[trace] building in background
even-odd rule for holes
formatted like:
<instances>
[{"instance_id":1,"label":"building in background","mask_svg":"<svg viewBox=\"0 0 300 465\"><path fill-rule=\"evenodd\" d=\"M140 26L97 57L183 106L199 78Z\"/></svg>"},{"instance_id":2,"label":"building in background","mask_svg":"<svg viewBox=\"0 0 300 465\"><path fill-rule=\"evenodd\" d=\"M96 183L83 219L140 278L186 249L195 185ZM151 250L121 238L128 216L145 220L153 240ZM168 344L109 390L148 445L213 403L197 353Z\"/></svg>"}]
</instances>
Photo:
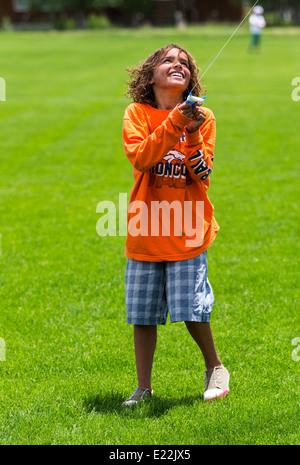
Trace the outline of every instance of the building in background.
<instances>
[{"instance_id":1,"label":"building in background","mask_svg":"<svg viewBox=\"0 0 300 465\"><path fill-rule=\"evenodd\" d=\"M31 11L31 4L30 0L0 0L0 21L5 18L9 18L12 22L27 21Z\"/></svg>"}]
</instances>

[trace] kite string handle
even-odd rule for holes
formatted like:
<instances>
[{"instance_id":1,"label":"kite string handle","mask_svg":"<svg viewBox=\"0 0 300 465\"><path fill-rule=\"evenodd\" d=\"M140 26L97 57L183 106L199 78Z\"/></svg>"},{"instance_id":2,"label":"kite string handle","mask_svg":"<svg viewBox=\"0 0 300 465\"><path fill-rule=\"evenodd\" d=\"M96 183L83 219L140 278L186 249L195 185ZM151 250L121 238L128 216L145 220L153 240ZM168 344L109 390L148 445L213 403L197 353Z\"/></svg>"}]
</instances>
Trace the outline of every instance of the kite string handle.
<instances>
[{"instance_id":1,"label":"kite string handle","mask_svg":"<svg viewBox=\"0 0 300 465\"><path fill-rule=\"evenodd\" d=\"M196 102L201 104L202 105L205 99L206 99L206 95L205 97L199 97L193 96L191 92L190 93L186 101L186 103L190 103L192 107Z\"/></svg>"}]
</instances>

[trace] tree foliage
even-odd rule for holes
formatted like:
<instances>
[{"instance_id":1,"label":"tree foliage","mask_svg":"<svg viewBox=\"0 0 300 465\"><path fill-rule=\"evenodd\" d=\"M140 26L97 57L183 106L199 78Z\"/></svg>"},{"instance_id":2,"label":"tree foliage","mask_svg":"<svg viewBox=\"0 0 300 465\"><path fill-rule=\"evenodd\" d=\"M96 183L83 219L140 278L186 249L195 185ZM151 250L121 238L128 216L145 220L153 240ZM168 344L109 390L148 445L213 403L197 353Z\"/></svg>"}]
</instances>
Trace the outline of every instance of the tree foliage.
<instances>
[{"instance_id":1,"label":"tree foliage","mask_svg":"<svg viewBox=\"0 0 300 465\"><path fill-rule=\"evenodd\" d=\"M50 0L45 2L45 0L32 0L32 4L35 9L45 8L46 6L48 11L57 12L61 12L65 10L82 11L90 11L92 10L101 12L107 8L118 8L122 10L130 13L134 13L141 12L145 13L150 10L153 6L153 0Z\"/></svg>"},{"instance_id":2,"label":"tree foliage","mask_svg":"<svg viewBox=\"0 0 300 465\"><path fill-rule=\"evenodd\" d=\"M44 10L55 16L65 11L71 11L82 15L90 12L103 13L108 8L115 8L127 15L134 15L138 13L143 13L145 14L151 11L155 3L153 0L31 0L33 8L36 10ZM300 0L260 0L259 4L264 7L268 11L274 11L281 12L287 9L291 10L295 21L298 25L300 22ZM256 0L230 0L233 5L253 6Z\"/></svg>"},{"instance_id":3,"label":"tree foliage","mask_svg":"<svg viewBox=\"0 0 300 465\"><path fill-rule=\"evenodd\" d=\"M280 16L282 16L286 10L289 10L292 16L294 23L300 25L300 0L260 0L259 5L263 6L266 12L272 12L276 13ZM238 3L243 5L247 4L247 6L252 6L255 2L255 0L230 0L233 2Z\"/></svg>"},{"instance_id":4,"label":"tree foliage","mask_svg":"<svg viewBox=\"0 0 300 465\"><path fill-rule=\"evenodd\" d=\"M271 9L275 10L279 8L298 6L299 4L299 0L259 0L258 4L269 9ZM255 0L246 0L248 1L242 0L231 0L232 4L237 4L245 6L252 6L255 4Z\"/></svg>"}]
</instances>

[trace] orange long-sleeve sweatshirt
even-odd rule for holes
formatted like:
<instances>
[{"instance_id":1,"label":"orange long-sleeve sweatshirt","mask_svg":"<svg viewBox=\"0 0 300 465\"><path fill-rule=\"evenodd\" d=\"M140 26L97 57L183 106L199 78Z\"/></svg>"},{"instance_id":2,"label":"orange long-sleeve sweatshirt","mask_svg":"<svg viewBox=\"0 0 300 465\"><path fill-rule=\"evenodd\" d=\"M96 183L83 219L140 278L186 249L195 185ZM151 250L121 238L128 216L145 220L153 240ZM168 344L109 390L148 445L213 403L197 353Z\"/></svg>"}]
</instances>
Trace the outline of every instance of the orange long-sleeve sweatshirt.
<instances>
[{"instance_id":1,"label":"orange long-sleeve sweatshirt","mask_svg":"<svg viewBox=\"0 0 300 465\"><path fill-rule=\"evenodd\" d=\"M150 261L174 261L183 260L197 256L207 249L216 237L219 227L214 217L214 208L208 197L209 175L213 168L213 158L215 142L215 119L211 110L205 107L206 119L197 132L188 133L185 129L190 121L176 108L172 110L158 110L147 104L132 103L126 108L123 125L123 139L125 152L133 167L134 185L131 192L128 214L128 231L125 249L126 256L135 260Z\"/></svg>"}]
</instances>

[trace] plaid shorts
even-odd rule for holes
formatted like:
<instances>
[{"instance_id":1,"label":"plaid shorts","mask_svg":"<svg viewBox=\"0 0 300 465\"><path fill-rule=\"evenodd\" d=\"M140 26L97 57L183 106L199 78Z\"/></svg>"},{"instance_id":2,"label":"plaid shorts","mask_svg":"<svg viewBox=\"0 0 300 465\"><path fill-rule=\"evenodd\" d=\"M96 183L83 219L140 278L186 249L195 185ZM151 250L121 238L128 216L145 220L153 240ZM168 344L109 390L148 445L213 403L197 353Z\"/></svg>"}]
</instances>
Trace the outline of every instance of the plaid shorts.
<instances>
[{"instance_id":1,"label":"plaid shorts","mask_svg":"<svg viewBox=\"0 0 300 465\"><path fill-rule=\"evenodd\" d=\"M125 298L128 324L145 325L152 325L165 324L169 312L171 322L188 321L209 322L213 306L214 298L213 292L207 276L207 250L197 257L180 261L147 262L128 259L126 268L125 281Z\"/></svg>"}]
</instances>

